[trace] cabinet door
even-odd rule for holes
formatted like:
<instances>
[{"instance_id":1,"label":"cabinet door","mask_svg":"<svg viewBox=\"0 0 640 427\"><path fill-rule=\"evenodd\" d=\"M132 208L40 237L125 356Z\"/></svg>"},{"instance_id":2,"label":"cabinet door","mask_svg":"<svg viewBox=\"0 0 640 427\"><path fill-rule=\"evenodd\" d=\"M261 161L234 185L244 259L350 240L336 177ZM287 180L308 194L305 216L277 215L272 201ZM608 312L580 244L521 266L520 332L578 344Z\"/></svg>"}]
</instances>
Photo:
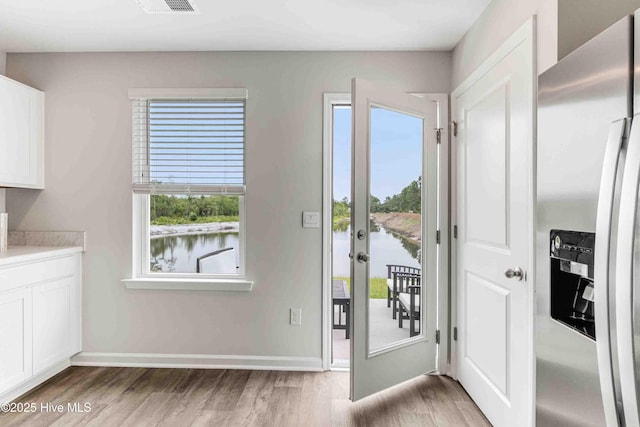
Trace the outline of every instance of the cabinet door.
<instances>
[{"instance_id":1,"label":"cabinet door","mask_svg":"<svg viewBox=\"0 0 640 427\"><path fill-rule=\"evenodd\" d=\"M44 94L40 91L21 84L0 75L0 153L4 153L0 158L0 185L11 187L44 188L43 162L44 128L43 120L44 112Z\"/></svg>"},{"instance_id":2,"label":"cabinet door","mask_svg":"<svg viewBox=\"0 0 640 427\"><path fill-rule=\"evenodd\" d=\"M71 294L74 282L74 277L67 277L32 287L33 297L33 364L35 374L71 356Z\"/></svg>"},{"instance_id":3,"label":"cabinet door","mask_svg":"<svg viewBox=\"0 0 640 427\"><path fill-rule=\"evenodd\" d=\"M32 375L32 347L31 302L30 289L23 288L0 293L0 393L16 385Z\"/></svg>"}]
</instances>

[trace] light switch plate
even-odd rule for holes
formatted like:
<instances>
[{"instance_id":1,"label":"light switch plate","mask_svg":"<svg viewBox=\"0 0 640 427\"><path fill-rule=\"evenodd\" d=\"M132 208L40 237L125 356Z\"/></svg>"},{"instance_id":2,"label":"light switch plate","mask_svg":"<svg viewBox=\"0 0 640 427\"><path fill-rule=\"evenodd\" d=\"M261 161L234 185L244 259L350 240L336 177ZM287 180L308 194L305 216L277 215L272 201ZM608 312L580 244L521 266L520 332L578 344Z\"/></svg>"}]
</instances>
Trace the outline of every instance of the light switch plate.
<instances>
[{"instance_id":1,"label":"light switch plate","mask_svg":"<svg viewBox=\"0 0 640 427\"><path fill-rule=\"evenodd\" d=\"M320 228L320 213L312 211L303 211L302 220L302 224L304 228Z\"/></svg>"}]
</instances>

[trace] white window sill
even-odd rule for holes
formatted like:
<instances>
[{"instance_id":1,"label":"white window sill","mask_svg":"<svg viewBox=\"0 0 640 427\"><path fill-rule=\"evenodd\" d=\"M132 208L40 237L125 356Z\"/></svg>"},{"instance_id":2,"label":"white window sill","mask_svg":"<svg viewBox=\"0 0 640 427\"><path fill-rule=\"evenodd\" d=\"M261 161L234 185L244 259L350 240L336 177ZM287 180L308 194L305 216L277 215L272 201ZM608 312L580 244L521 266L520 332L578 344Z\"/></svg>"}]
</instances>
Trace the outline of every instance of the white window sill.
<instances>
[{"instance_id":1,"label":"white window sill","mask_svg":"<svg viewBox=\"0 0 640 427\"><path fill-rule=\"evenodd\" d=\"M217 280L205 279L165 278L138 278L134 279L124 279L122 281L127 289L152 290L174 290L197 291L238 291L247 292L252 290L254 282L241 279L215 279Z\"/></svg>"}]
</instances>

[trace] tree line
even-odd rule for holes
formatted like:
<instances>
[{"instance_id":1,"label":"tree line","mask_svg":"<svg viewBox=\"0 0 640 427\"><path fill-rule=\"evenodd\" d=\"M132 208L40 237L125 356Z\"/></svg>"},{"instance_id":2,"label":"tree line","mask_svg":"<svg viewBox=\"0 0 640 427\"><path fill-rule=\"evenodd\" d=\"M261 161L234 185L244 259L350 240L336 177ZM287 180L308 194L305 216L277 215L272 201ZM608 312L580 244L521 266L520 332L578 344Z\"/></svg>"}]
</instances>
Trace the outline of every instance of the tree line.
<instances>
[{"instance_id":1,"label":"tree line","mask_svg":"<svg viewBox=\"0 0 640 427\"><path fill-rule=\"evenodd\" d=\"M239 196L220 196L216 195L204 196L151 195L150 200L150 219L153 224L174 224L194 222L214 222L218 221L222 218L226 221L238 217L239 213Z\"/></svg>"},{"instance_id":2,"label":"tree line","mask_svg":"<svg viewBox=\"0 0 640 427\"><path fill-rule=\"evenodd\" d=\"M392 196L387 196L384 201L372 195L370 197L370 213L387 213L391 212L414 213L421 213L421 178L418 178L402 189L400 193ZM334 219L340 218L349 217L351 204L346 197L339 201L333 200L333 211Z\"/></svg>"}]
</instances>

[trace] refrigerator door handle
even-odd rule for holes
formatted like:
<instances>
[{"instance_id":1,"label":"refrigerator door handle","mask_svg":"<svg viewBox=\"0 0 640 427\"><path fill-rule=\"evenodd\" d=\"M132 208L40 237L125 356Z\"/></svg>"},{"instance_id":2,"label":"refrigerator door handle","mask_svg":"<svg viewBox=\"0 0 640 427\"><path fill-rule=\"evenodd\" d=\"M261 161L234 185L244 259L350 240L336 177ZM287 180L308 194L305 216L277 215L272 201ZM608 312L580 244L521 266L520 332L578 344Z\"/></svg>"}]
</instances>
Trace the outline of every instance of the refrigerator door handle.
<instances>
[{"instance_id":1,"label":"refrigerator door handle","mask_svg":"<svg viewBox=\"0 0 640 427\"><path fill-rule=\"evenodd\" d=\"M624 409L624 420L627 427L640 426L637 379L635 369L634 314L634 264L636 221L640 172L640 126L634 126L631 131L629 139L622 181L619 214L616 259L616 318L618 361L620 376L620 384Z\"/></svg>"},{"instance_id":2,"label":"refrigerator door handle","mask_svg":"<svg viewBox=\"0 0 640 427\"><path fill-rule=\"evenodd\" d=\"M594 278L595 304L596 342L598 364L601 390L606 422L609 427L621 425L617 408L612 357L612 344L616 344L611 334L610 315L610 278L612 273L611 258L613 214L617 173L620 156L630 119L623 119L612 123L610 127L605 152L598 203L596 228Z\"/></svg>"}]
</instances>

